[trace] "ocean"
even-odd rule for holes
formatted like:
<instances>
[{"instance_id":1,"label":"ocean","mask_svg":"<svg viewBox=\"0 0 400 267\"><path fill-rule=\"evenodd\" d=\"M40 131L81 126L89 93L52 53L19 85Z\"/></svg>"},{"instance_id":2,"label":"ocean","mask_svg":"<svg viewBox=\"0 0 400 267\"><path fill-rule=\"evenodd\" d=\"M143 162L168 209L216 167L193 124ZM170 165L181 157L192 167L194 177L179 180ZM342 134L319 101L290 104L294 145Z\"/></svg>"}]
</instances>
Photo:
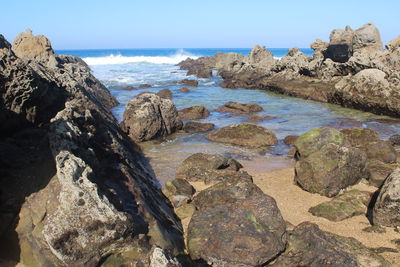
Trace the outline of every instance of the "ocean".
<instances>
[{"instance_id":1,"label":"ocean","mask_svg":"<svg viewBox=\"0 0 400 267\"><path fill-rule=\"evenodd\" d=\"M209 142L204 137L205 133L189 134L178 133L161 140L152 141L141 143L145 155L149 158L157 177L161 183L174 178L176 168L185 158L194 153L200 152L209 153L219 153L232 156L241 161L244 166L253 171L266 171L290 166L294 163L286 155L290 148L283 143L283 138L288 135L299 135L316 127L329 126L338 128L351 127L367 127L378 131L383 139L387 139L391 135L400 132L400 123L388 121L386 117L329 104L285 96L261 90L231 89L220 88L221 77L215 76L203 80L192 76L186 76L186 71L179 70L176 64L189 57L195 59L202 56L212 56L219 52L234 52L248 55L251 49L239 48L208 48L192 49L120 49L60 50L55 53L72 55L81 57L90 67L93 73L110 91L121 104L111 110L116 118L121 122L126 103L144 91L156 92L167 87L174 93L173 101L178 109L184 108L195 105L203 105L211 111L211 115L207 118L199 121L214 123L217 128L232 124L244 122L248 115L230 114L215 112L217 108L227 102L232 101L244 103L253 102L261 105L265 110L258 115L267 115L275 118L257 123L275 132L279 140L278 145L265 149L248 149ZM199 86L190 88L190 93L179 92L180 87L175 82L186 78L199 80ZM277 59L287 54L288 48L274 48L270 50ZM137 87L141 84L149 84L153 87L128 91L121 88L129 85ZM300 49L307 55L312 55L312 49Z\"/></svg>"}]
</instances>

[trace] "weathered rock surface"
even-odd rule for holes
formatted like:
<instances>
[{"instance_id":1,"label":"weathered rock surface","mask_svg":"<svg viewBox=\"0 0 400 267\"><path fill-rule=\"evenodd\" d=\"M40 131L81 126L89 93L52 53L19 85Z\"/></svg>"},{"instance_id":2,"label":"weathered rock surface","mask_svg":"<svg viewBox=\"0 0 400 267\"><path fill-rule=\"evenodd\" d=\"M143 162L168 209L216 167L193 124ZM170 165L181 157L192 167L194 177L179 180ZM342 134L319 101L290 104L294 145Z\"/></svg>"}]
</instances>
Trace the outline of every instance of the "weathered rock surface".
<instances>
[{"instance_id":1,"label":"weathered rock surface","mask_svg":"<svg viewBox=\"0 0 400 267\"><path fill-rule=\"evenodd\" d=\"M161 98L168 99L172 99L173 95L172 91L168 89L164 89L160 90L160 91L155 94L161 97Z\"/></svg>"},{"instance_id":2,"label":"weathered rock surface","mask_svg":"<svg viewBox=\"0 0 400 267\"><path fill-rule=\"evenodd\" d=\"M397 134L390 136L390 137L388 141L394 146L399 146L400 144L400 135L398 134Z\"/></svg>"},{"instance_id":3,"label":"weathered rock surface","mask_svg":"<svg viewBox=\"0 0 400 267\"><path fill-rule=\"evenodd\" d=\"M288 135L290 136L286 136L284 139L284 143L287 145L294 145L296 141L298 138L298 136L294 135Z\"/></svg>"},{"instance_id":4,"label":"weathered rock surface","mask_svg":"<svg viewBox=\"0 0 400 267\"><path fill-rule=\"evenodd\" d=\"M188 230L187 244L191 257L196 260L201 259L213 266L259 266L271 260L285 249L286 239L286 226L273 198L265 194L249 180L237 179L230 179L215 185L201 192L195 197L194 202L198 208L191 219Z\"/></svg>"},{"instance_id":5,"label":"weathered rock surface","mask_svg":"<svg viewBox=\"0 0 400 267\"><path fill-rule=\"evenodd\" d=\"M185 123L183 127L183 130L188 133L192 133L207 132L213 130L215 126L213 123L204 123L198 122L190 121L186 123Z\"/></svg>"},{"instance_id":6,"label":"weathered rock surface","mask_svg":"<svg viewBox=\"0 0 400 267\"><path fill-rule=\"evenodd\" d=\"M210 114L209 110L203 106L194 106L186 108L185 108L178 111L179 117L183 120L194 120L207 118Z\"/></svg>"},{"instance_id":7,"label":"weathered rock surface","mask_svg":"<svg viewBox=\"0 0 400 267\"><path fill-rule=\"evenodd\" d=\"M217 111L222 112L226 112L240 114L249 114L255 112L263 111L263 108L259 105L255 103L248 103L244 104L235 102L229 102L225 104L217 109Z\"/></svg>"},{"instance_id":8,"label":"weathered rock surface","mask_svg":"<svg viewBox=\"0 0 400 267\"><path fill-rule=\"evenodd\" d=\"M218 142L247 147L252 147L256 148L269 146L276 145L278 141L274 133L271 131L259 125L246 123L236 124L224 127L208 134L206 138L211 141Z\"/></svg>"},{"instance_id":9,"label":"weathered rock surface","mask_svg":"<svg viewBox=\"0 0 400 267\"><path fill-rule=\"evenodd\" d=\"M179 80L178 84L183 84L181 85L192 87L196 87L198 86L198 82L197 80L185 79L180 81Z\"/></svg>"},{"instance_id":10,"label":"weathered rock surface","mask_svg":"<svg viewBox=\"0 0 400 267\"><path fill-rule=\"evenodd\" d=\"M336 267L343 266L359 266L368 267L372 266L387 267L392 266L385 259L366 247L354 238L344 237L320 230L317 225L309 222L305 222L298 225L289 235L288 242L288 246L286 250L271 266L277 267L290 266L332 266Z\"/></svg>"},{"instance_id":11,"label":"weathered rock surface","mask_svg":"<svg viewBox=\"0 0 400 267\"><path fill-rule=\"evenodd\" d=\"M317 193L325 196L332 197L338 194L340 190L355 184L362 178L366 176L365 168L366 160L366 156L365 152L357 148L351 147L343 134L337 130L327 127L322 127L310 131L298 137L295 143L297 161L295 167L295 182L305 190L313 193Z\"/></svg>"},{"instance_id":12,"label":"weathered rock surface","mask_svg":"<svg viewBox=\"0 0 400 267\"><path fill-rule=\"evenodd\" d=\"M47 54L40 52L43 47L51 54L47 43L39 42L34 54L29 54L23 43L44 39L32 37L29 33L14 43L23 60L14 54L9 43L0 34L0 120L2 124L0 148L1 159L0 170L1 197L0 206L1 236L18 236L17 242L10 242L2 254L11 257L27 266L97 266L108 256L137 247L139 249L156 245L176 253L183 251L183 241L181 225L159 188L148 163L139 149L119 127L109 109L115 101L105 87L91 75L88 67L79 58L53 55L58 64L44 64Z\"/></svg>"},{"instance_id":13,"label":"weathered rock surface","mask_svg":"<svg viewBox=\"0 0 400 267\"><path fill-rule=\"evenodd\" d=\"M187 75L195 75L199 78L208 78L212 76L212 71L215 65L215 61L216 61L214 57L203 57L195 61L194 59L188 58L178 64L181 70L188 70Z\"/></svg>"},{"instance_id":14,"label":"weathered rock surface","mask_svg":"<svg viewBox=\"0 0 400 267\"><path fill-rule=\"evenodd\" d=\"M254 114L252 115L251 115L244 121L247 122L260 122L268 120L271 120L276 118L278 117L271 116L265 115L267 116L261 116Z\"/></svg>"},{"instance_id":15,"label":"weathered rock surface","mask_svg":"<svg viewBox=\"0 0 400 267\"><path fill-rule=\"evenodd\" d=\"M399 164L395 163L388 164L376 159L368 159L366 165L366 170L368 174L368 180L369 184L374 185L372 186L380 187L388 176L398 167L399 167Z\"/></svg>"},{"instance_id":16,"label":"weathered rock surface","mask_svg":"<svg viewBox=\"0 0 400 267\"><path fill-rule=\"evenodd\" d=\"M178 115L178 113L172 101L168 99L163 99L156 95L151 93L145 93L127 103L123 118L123 126L128 135L135 141L144 141L169 135L182 128L183 124Z\"/></svg>"},{"instance_id":17,"label":"weathered rock surface","mask_svg":"<svg viewBox=\"0 0 400 267\"><path fill-rule=\"evenodd\" d=\"M340 221L354 216L366 214L368 204L371 198L371 194L368 192L356 190L351 190L343 193L335 197L331 200L327 202L322 203L316 206L309 209L309 212L316 216L325 218L331 221Z\"/></svg>"},{"instance_id":18,"label":"weathered rock surface","mask_svg":"<svg viewBox=\"0 0 400 267\"><path fill-rule=\"evenodd\" d=\"M373 223L377 225L396 227L400 226L400 168L396 168L385 181L380 191L373 210Z\"/></svg>"},{"instance_id":19,"label":"weathered rock surface","mask_svg":"<svg viewBox=\"0 0 400 267\"><path fill-rule=\"evenodd\" d=\"M14 40L12 49L17 57L25 59L33 59L39 61L48 61L50 57L54 57L55 55L50 42L44 35L33 36L31 29L27 29L26 31L19 34Z\"/></svg>"},{"instance_id":20,"label":"weathered rock surface","mask_svg":"<svg viewBox=\"0 0 400 267\"><path fill-rule=\"evenodd\" d=\"M349 141L352 146L357 147L366 148L371 143L378 142L379 140L379 134L375 131L371 129L367 128L346 128L339 131L345 135L347 140Z\"/></svg>"}]
</instances>

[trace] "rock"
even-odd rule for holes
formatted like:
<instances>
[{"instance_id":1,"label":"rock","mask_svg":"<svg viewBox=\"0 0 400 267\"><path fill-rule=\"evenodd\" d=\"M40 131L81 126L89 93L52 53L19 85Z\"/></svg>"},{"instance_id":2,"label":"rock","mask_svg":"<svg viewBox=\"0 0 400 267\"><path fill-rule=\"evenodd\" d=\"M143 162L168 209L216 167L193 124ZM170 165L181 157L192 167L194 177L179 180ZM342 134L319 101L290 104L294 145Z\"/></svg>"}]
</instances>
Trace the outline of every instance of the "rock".
<instances>
[{"instance_id":1,"label":"rock","mask_svg":"<svg viewBox=\"0 0 400 267\"><path fill-rule=\"evenodd\" d=\"M400 168L398 168L393 171L385 181L381 188L375 204L373 210L373 215L372 219L374 225L379 225L383 226L396 227L400 226L400 189Z\"/></svg>"},{"instance_id":2,"label":"rock","mask_svg":"<svg viewBox=\"0 0 400 267\"><path fill-rule=\"evenodd\" d=\"M366 156L365 152L357 148L351 147L345 137L340 131L327 127L323 127L314 129L298 137L295 143L297 161L295 167L295 182L305 190L313 193L317 193L325 196L332 197L338 194L340 190L357 183L362 178L366 176L365 168L366 160Z\"/></svg>"},{"instance_id":3,"label":"rock","mask_svg":"<svg viewBox=\"0 0 400 267\"><path fill-rule=\"evenodd\" d=\"M198 81L196 80L185 79L178 82L178 84L180 84L191 87L197 87L198 85Z\"/></svg>"},{"instance_id":4,"label":"rock","mask_svg":"<svg viewBox=\"0 0 400 267\"><path fill-rule=\"evenodd\" d=\"M400 144L400 136L399 134L396 134L391 136L390 137L388 141L393 145L391 146L399 146Z\"/></svg>"},{"instance_id":5,"label":"rock","mask_svg":"<svg viewBox=\"0 0 400 267\"><path fill-rule=\"evenodd\" d=\"M316 41L310 45L311 50L312 49L316 52L323 52L327 49L328 45L328 43L321 41L323 40L317 39L316 40Z\"/></svg>"},{"instance_id":6,"label":"rock","mask_svg":"<svg viewBox=\"0 0 400 267\"><path fill-rule=\"evenodd\" d=\"M363 49L365 48L378 50L382 50L383 46L381 40L379 31L373 23L367 23L358 29L354 31L353 44L353 46L354 50Z\"/></svg>"},{"instance_id":7,"label":"rock","mask_svg":"<svg viewBox=\"0 0 400 267\"><path fill-rule=\"evenodd\" d=\"M181 87L183 88L179 89L179 92L186 93L190 92L190 90L186 87Z\"/></svg>"},{"instance_id":8,"label":"rock","mask_svg":"<svg viewBox=\"0 0 400 267\"><path fill-rule=\"evenodd\" d=\"M150 88L153 86L149 84L140 84L139 87L139 88L143 89L141 88Z\"/></svg>"},{"instance_id":9,"label":"rock","mask_svg":"<svg viewBox=\"0 0 400 267\"><path fill-rule=\"evenodd\" d=\"M264 68L269 69L275 62L275 60L272 53L264 48L259 47L261 46L255 45L257 46L254 46L249 55L247 59L248 63L256 66L260 68Z\"/></svg>"},{"instance_id":10,"label":"rock","mask_svg":"<svg viewBox=\"0 0 400 267\"><path fill-rule=\"evenodd\" d=\"M160 91L155 94L161 97L161 98L168 99L172 99L173 95L172 91L168 89L164 89L160 90Z\"/></svg>"},{"instance_id":11,"label":"rock","mask_svg":"<svg viewBox=\"0 0 400 267\"><path fill-rule=\"evenodd\" d=\"M39 61L48 61L50 57L54 57L55 55L50 42L46 37L42 35L34 36L31 30L27 29L26 31L19 34L14 40L12 49L17 56L24 59L33 59Z\"/></svg>"},{"instance_id":12,"label":"rock","mask_svg":"<svg viewBox=\"0 0 400 267\"><path fill-rule=\"evenodd\" d=\"M175 209L175 212L178 217L182 220L187 218L191 218L195 212L196 211L196 207L192 204L191 203L187 203L182 205L181 205Z\"/></svg>"},{"instance_id":13,"label":"rock","mask_svg":"<svg viewBox=\"0 0 400 267\"><path fill-rule=\"evenodd\" d=\"M179 117L184 120L194 120L207 118L210 114L210 113L207 108L206 108L203 106L192 106L178 111Z\"/></svg>"},{"instance_id":14,"label":"rock","mask_svg":"<svg viewBox=\"0 0 400 267\"><path fill-rule=\"evenodd\" d=\"M156 95L149 93L145 93L127 103L126 109L123 116L123 126L130 138L131 138L135 141L144 141L169 135L181 129L183 124L179 118L177 110L170 99L163 99Z\"/></svg>"},{"instance_id":15,"label":"rock","mask_svg":"<svg viewBox=\"0 0 400 267\"><path fill-rule=\"evenodd\" d=\"M370 143L367 147L367 153L368 159L376 159L381 161L385 163L395 163L397 159L397 155L396 151L392 145L388 142L382 141L377 141L379 142Z\"/></svg>"},{"instance_id":16,"label":"rock","mask_svg":"<svg viewBox=\"0 0 400 267\"><path fill-rule=\"evenodd\" d=\"M199 78L208 78L212 76L212 71L215 65L215 58L213 57L201 57L200 59L194 60L190 58L188 58L178 64L179 65L181 70L188 70L187 75L195 75Z\"/></svg>"},{"instance_id":17,"label":"rock","mask_svg":"<svg viewBox=\"0 0 400 267\"><path fill-rule=\"evenodd\" d=\"M400 36L396 38L397 39L392 40L385 46L387 50L391 51L392 52L398 48L400 47Z\"/></svg>"},{"instance_id":18,"label":"rock","mask_svg":"<svg viewBox=\"0 0 400 267\"><path fill-rule=\"evenodd\" d=\"M344 237L320 230L317 225L309 222L304 222L296 226L289 236L287 250L270 266L276 267L285 266L333 266L337 267L342 266L361 266L365 267L374 266L387 267L391 265L381 256L366 247L360 242L353 238L349 237Z\"/></svg>"},{"instance_id":19,"label":"rock","mask_svg":"<svg viewBox=\"0 0 400 267\"><path fill-rule=\"evenodd\" d=\"M237 71L241 69L241 68L245 63L244 64L245 57L241 54L234 53L230 52L231 53L217 53L215 56L215 68L219 71Z\"/></svg>"},{"instance_id":20,"label":"rock","mask_svg":"<svg viewBox=\"0 0 400 267\"><path fill-rule=\"evenodd\" d=\"M165 183L165 192L167 192L167 195L173 196L174 195L181 195L191 197L195 192L195 190L192 185L185 180L183 179L175 179L173 180Z\"/></svg>"},{"instance_id":21,"label":"rock","mask_svg":"<svg viewBox=\"0 0 400 267\"><path fill-rule=\"evenodd\" d=\"M293 135L288 135L290 136L286 136L284 139L284 143L287 145L294 145L298 137L299 136Z\"/></svg>"},{"instance_id":22,"label":"rock","mask_svg":"<svg viewBox=\"0 0 400 267\"><path fill-rule=\"evenodd\" d=\"M243 124L236 124L224 127L211 133L206 136L206 139L216 142L227 143L234 145L242 146L247 147L252 147L256 148L270 146L275 145L279 142L273 132L265 128L255 124L241 123Z\"/></svg>"},{"instance_id":23,"label":"rock","mask_svg":"<svg viewBox=\"0 0 400 267\"><path fill-rule=\"evenodd\" d=\"M344 134L352 146L365 148L371 143L380 141L379 140L379 134L375 131L371 129L365 128L346 128L339 131Z\"/></svg>"},{"instance_id":24,"label":"rock","mask_svg":"<svg viewBox=\"0 0 400 267\"><path fill-rule=\"evenodd\" d=\"M255 103L248 103L244 104L235 102L229 102L225 104L217 109L218 112L227 112L239 114L249 114L255 112L263 111L263 108L259 105Z\"/></svg>"},{"instance_id":25,"label":"rock","mask_svg":"<svg viewBox=\"0 0 400 267\"><path fill-rule=\"evenodd\" d=\"M129 90L128 91L132 90L136 90L138 88L131 86L126 86L121 89L125 90Z\"/></svg>"},{"instance_id":26,"label":"rock","mask_svg":"<svg viewBox=\"0 0 400 267\"><path fill-rule=\"evenodd\" d=\"M262 116L262 117L258 115L254 114L250 116L244 121L247 122L259 122L267 120L271 120L276 118L278 117L270 116Z\"/></svg>"},{"instance_id":27,"label":"rock","mask_svg":"<svg viewBox=\"0 0 400 267\"><path fill-rule=\"evenodd\" d=\"M388 176L400 165L396 164L398 163L392 164L385 163L379 160L373 159L368 159L367 162L366 166L366 170L368 174L368 180L369 184L374 185L372 186L380 187Z\"/></svg>"},{"instance_id":28,"label":"rock","mask_svg":"<svg viewBox=\"0 0 400 267\"><path fill-rule=\"evenodd\" d=\"M343 220L354 216L366 214L368 204L371 198L371 194L368 192L356 190L350 190L352 191L347 191L342 194L335 197L331 200L327 202L322 203L309 209L309 212L315 216L322 217L335 222Z\"/></svg>"},{"instance_id":29,"label":"rock","mask_svg":"<svg viewBox=\"0 0 400 267\"><path fill-rule=\"evenodd\" d=\"M214 129L215 125L211 123L203 123L190 121L186 123L185 123L183 127L183 130L188 133L193 133L206 132L210 131Z\"/></svg>"},{"instance_id":30,"label":"rock","mask_svg":"<svg viewBox=\"0 0 400 267\"><path fill-rule=\"evenodd\" d=\"M346 30L337 29L332 31L330 35L330 41L327 48L324 52L324 57L329 58L336 62L340 62L342 63L347 62L349 58L353 55L353 41L354 31L350 27L346 27Z\"/></svg>"},{"instance_id":31,"label":"rock","mask_svg":"<svg viewBox=\"0 0 400 267\"><path fill-rule=\"evenodd\" d=\"M189 223L187 241L188 247L191 257L195 260L202 260L214 266L261 266L272 259L285 249L286 239L285 223L273 198L263 193L258 187L248 180L234 179L219 183L199 193L195 198L194 202L199 209L195 212Z\"/></svg>"}]
</instances>

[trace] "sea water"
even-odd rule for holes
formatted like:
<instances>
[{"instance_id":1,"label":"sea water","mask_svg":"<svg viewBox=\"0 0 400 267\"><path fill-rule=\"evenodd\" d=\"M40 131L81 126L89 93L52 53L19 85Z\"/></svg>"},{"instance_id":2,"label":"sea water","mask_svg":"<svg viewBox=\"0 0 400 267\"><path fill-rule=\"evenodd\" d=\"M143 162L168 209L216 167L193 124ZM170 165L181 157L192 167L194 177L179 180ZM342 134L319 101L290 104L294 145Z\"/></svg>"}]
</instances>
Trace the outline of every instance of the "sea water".
<instances>
[{"instance_id":1,"label":"sea water","mask_svg":"<svg viewBox=\"0 0 400 267\"><path fill-rule=\"evenodd\" d=\"M195 59L202 56L212 56L219 52L234 52L248 55L251 49L223 48L221 49L124 49L55 51L59 54L67 54L81 57L90 67L93 73L110 91L117 99L120 104L112 110L116 118L121 122L126 103L144 91L157 92L162 89L167 88L173 92L173 101L178 109L184 108L195 105L203 105L212 112L208 118L198 121L215 123L217 129L227 125L244 122L249 115L221 113L214 111L226 102L233 101L244 103L257 103L263 107L265 111L257 113L261 116L269 115L275 118L257 123L275 132L279 140L278 145L265 149L249 149L211 142L205 139L206 133L186 134L178 133L161 140L140 143L144 152L151 162L157 177L162 183L174 177L176 167L188 156L196 152L213 153L219 153L232 156L241 161L248 171L268 171L293 165L291 160L286 156L290 148L283 143L283 138L288 135L299 135L314 128L324 126L330 126L338 128L353 127L367 127L378 131L383 139L400 132L400 125L399 121L365 112L340 107L340 106L285 96L261 90L231 89L220 88L221 77L215 76L204 79L199 79L193 76L186 76L186 71L179 70L177 63L189 57ZM199 87L189 87L190 93L178 92L182 87L175 82L186 78L199 80ZM285 48L270 49L276 58L280 58L289 51ZM129 85L137 87L141 84L149 84L153 87L128 91L121 88ZM312 49L301 49L307 56L312 54Z\"/></svg>"}]
</instances>

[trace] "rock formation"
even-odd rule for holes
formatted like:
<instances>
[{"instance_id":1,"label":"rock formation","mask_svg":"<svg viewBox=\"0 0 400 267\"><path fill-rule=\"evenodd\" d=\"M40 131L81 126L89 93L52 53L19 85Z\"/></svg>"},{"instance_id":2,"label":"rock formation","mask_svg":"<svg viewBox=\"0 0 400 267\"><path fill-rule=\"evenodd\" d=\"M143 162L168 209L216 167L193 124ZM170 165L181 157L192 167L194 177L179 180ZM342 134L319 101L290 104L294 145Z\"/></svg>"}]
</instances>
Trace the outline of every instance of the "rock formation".
<instances>
[{"instance_id":1,"label":"rock formation","mask_svg":"<svg viewBox=\"0 0 400 267\"><path fill-rule=\"evenodd\" d=\"M207 118L210 114L209 110L203 106L194 106L186 108L185 108L178 111L179 117L184 120L194 120Z\"/></svg>"}]
</instances>

